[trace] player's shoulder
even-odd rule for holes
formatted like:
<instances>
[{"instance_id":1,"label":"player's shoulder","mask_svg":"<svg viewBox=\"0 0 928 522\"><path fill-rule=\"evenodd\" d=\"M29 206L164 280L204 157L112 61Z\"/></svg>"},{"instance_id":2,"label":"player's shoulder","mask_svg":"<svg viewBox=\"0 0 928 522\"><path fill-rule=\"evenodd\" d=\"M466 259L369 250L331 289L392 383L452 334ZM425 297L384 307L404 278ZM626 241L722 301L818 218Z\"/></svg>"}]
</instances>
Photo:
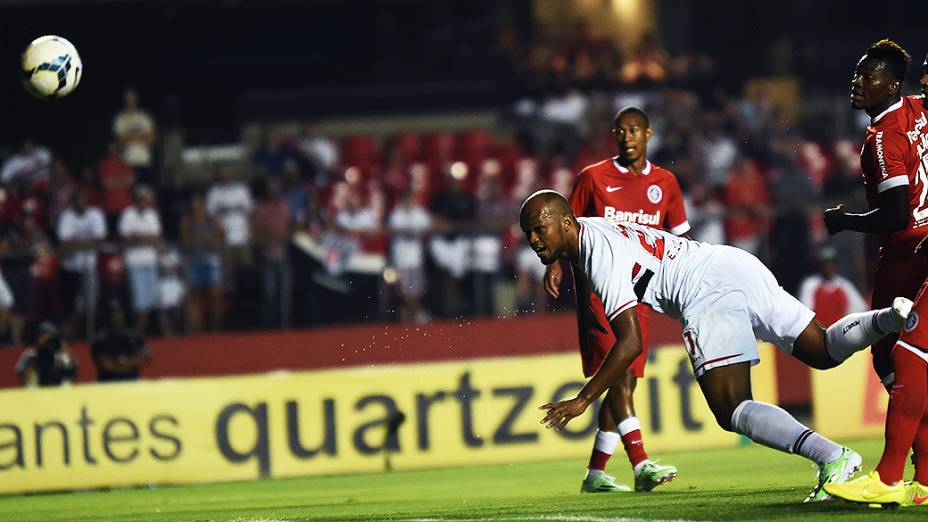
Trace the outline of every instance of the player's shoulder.
<instances>
[{"instance_id":1,"label":"player's shoulder","mask_svg":"<svg viewBox=\"0 0 928 522\"><path fill-rule=\"evenodd\" d=\"M903 134L911 128L913 122L921 117L926 111L922 102L922 96L904 96L895 104L889 108L883 113L877 116L871 126L877 133L881 133L883 137L895 134Z\"/></svg>"},{"instance_id":2,"label":"player's shoulder","mask_svg":"<svg viewBox=\"0 0 928 522\"><path fill-rule=\"evenodd\" d=\"M908 111L919 113L928 112L924 105L925 101L925 95L920 94L918 95L912 95L903 97L903 102L906 107Z\"/></svg>"},{"instance_id":3,"label":"player's shoulder","mask_svg":"<svg viewBox=\"0 0 928 522\"><path fill-rule=\"evenodd\" d=\"M613 162L613 158L606 158L606 159L587 165L580 170L579 176L593 176L604 173L613 173L616 169Z\"/></svg>"},{"instance_id":4,"label":"player's shoulder","mask_svg":"<svg viewBox=\"0 0 928 522\"><path fill-rule=\"evenodd\" d=\"M676 180L676 175L672 171L666 168L651 162L651 170L650 175L657 179L662 180Z\"/></svg>"}]
</instances>

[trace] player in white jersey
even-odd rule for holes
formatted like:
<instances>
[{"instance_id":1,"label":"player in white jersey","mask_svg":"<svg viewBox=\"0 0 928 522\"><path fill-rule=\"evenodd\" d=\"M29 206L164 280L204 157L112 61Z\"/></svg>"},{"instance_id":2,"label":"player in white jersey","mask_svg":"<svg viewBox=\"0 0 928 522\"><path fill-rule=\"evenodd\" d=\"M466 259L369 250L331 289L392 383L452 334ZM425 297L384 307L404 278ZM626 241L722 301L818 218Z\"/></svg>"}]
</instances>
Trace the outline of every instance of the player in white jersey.
<instances>
[{"instance_id":1,"label":"player in white jersey","mask_svg":"<svg viewBox=\"0 0 928 522\"><path fill-rule=\"evenodd\" d=\"M819 465L818 483L807 500L827 500L824 484L847 481L860 467L861 456L807 428L780 407L752 400L749 368L759 360L755 339L769 341L815 369L832 368L890 332L900 332L912 303L906 299L898 298L890 308L847 315L826 330L814 318L814 313L782 289L768 269L753 255L733 247L701 243L635 224L614 224L602 218L576 218L564 196L552 190L541 190L526 198L520 213L520 225L531 247L546 265L562 258L572 263L578 282L578 293L591 288L603 301L607 317L617 340L599 369L574 399L542 406L548 411L542 422L550 428L562 429L570 419L577 416L613 385L641 350L640 328L634 308L639 301L683 323L684 342L700 387L719 425L769 447L808 458Z\"/></svg>"}]
</instances>

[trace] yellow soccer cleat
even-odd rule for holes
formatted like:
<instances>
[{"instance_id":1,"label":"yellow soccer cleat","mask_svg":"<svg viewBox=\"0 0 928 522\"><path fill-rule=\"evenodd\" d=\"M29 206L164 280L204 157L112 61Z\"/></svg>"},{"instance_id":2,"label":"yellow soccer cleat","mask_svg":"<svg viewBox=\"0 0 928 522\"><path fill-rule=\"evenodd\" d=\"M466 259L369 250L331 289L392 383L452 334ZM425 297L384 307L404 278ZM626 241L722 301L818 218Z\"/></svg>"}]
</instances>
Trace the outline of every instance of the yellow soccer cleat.
<instances>
[{"instance_id":1,"label":"yellow soccer cleat","mask_svg":"<svg viewBox=\"0 0 928 522\"><path fill-rule=\"evenodd\" d=\"M893 486L886 485L882 482L877 471L875 470L866 475L844 483L833 483L825 485L825 491L832 496L855 502L871 504L903 504L906 496L906 486L901 482Z\"/></svg>"},{"instance_id":2,"label":"yellow soccer cleat","mask_svg":"<svg viewBox=\"0 0 928 522\"><path fill-rule=\"evenodd\" d=\"M928 507L928 486L920 484L919 482L913 480L906 485L904 497L901 507L915 507L917 506Z\"/></svg>"}]
</instances>

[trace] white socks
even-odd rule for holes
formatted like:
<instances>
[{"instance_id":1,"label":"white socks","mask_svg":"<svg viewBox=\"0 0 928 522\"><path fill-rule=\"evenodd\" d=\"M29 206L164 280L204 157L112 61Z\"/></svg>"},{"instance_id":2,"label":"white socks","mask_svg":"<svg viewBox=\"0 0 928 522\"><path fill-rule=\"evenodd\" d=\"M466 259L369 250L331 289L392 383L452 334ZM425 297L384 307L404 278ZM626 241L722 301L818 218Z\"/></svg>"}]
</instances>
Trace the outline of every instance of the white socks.
<instances>
[{"instance_id":1,"label":"white socks","mask_svg":"<svg viewBox=\"0 0 928 522\"><path fill-rule=\"evenodd\" d=\"M619 436L624 436L636 430L640 430L640 422L636 417L632 416L625 419L618 424L617 428ZM613 446L614 448L617 446ZM617 445L617 439L616 442Z\"/></svg>"},{"instance_id":2,"label":"white socks","mask_svg":"<svg viewBox=\"0 0 928 522\"><path fill-rule=\"evenodd\" d=\"M732 417L732 427L735 432L747 436L759 444L788 453L798 454L819 464L830 462L840 457L842 450L841 446L801 424L786 411L774 405L748 400L741 403L734 411Z\"/></svg>"},{"instance_id":3,"label":"white socks","mask_svg":"<svg viewBox=\"0 0 928 522\"><path fill-rule=\"evenodd\" d=\"M891 307L877 310L850 314L842 318L827 328L825 336L826 349L831 357L839 363L845 360L855 353L871 345L888 334L899 331L900 329Z\"/></svg>"},{"instance_id":4,"label":"white socks","mask_svg":"<svg viewBox=\"0 0 928 522\"><path fill-rule=\"evenodd\" d=\"M611 455L614 454L621 436L616 432L597 430L594 448L598 451Z\"/></svg>"},{"instance_id":5,"label":"white socks","mask_svg":"<svg viewBox=\"0 0 928 522\"><path fill-rule=\"evenodd\" d=\"M620 440L620 435L616 432L597 430L594 447L595 450L609 455L615 454L614 453ZM589 469L588 467L586 476L584 480L589 481L594 479L605 472L604 470L594 469Z\"/></svg>"}]
</instances>

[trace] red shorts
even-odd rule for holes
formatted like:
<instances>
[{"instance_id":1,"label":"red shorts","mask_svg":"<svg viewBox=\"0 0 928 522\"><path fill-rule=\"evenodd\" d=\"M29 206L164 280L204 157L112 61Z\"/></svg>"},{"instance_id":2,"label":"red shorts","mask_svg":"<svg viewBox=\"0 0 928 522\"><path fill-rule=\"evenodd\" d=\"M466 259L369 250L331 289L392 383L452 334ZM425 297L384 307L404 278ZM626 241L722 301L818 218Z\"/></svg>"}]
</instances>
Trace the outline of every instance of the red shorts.
<instances>
[{"instance_id":1,"label":"red shorts","mask_svg":"<svg viewBox=\"0 0 928 522\"><path fill-rule=\"evenodd\" d=\"M879 257L874 278L874 287L872 299L872 308L877 309L891 306L894 298L899 296L914 299L928 276L928 264L922 258L915 256L913 251L907 254L899 252L884 254ZM881 379L892 372L891 350L899 336L895 334L891 334L876 342L872 348L874 370Z\"/></svg>"},{"instance_id":2,"label":"red shorts","mask_svg":"<svg viewBox=\"0 0 928 522\"><path fill-rule=\"evenodd\" d=\"M598 369L616 341L606 316L602 302L595 294L591 294L591 301L590 305L597 320L608 331L604 333L594 327L587 334L589 338L589 350L580 349L582 361L582 366L585 377L591 377ZM637 307L638 317L641 329L642 351L637 358L633 360L629 367L636 377L641 378L644 374L644 369L647 361L648 345L648 328L651 309L646 305L640 303Z\"/></svg>"}]
</instances>

